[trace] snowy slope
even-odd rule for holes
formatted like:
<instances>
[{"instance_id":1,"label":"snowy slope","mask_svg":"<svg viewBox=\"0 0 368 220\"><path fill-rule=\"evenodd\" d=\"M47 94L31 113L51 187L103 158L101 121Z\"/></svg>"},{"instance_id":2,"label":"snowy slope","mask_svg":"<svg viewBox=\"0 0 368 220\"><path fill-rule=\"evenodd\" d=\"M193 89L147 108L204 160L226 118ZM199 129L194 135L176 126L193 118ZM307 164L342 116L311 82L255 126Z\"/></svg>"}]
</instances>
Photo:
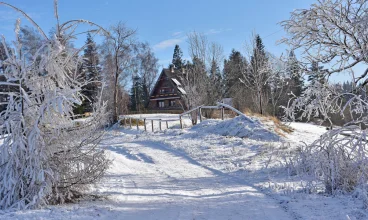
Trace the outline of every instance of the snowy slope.
<instances>
[{"instance_id":1,"label":"snowy slope","mask_svg":"<svg viewBox=\"0 0 368 220\"><path fill-rule=\"evenodd\" d=\"M94 201L83 201L78 204L70 204L59 206L49 206L43 209L2 214L0 219L161 219L347 219L347 215L352 219L366 219L367 215L366 211L361 209L361 202L351 197L332 198L321 195L309 195L298 191L300 181L294 179L278 166L287 152L295 149L300 141L311 142L325 131L324 127L300 123L290 124L296 130L284 138L280 138L260 124L252 125L240 118L225 121L209 120L192 128L182 129L169 129L162 132L144 132L133 129L115 128L108 132L101 146L105 148L114 161L105 178L90 191L105 198Z\"/></svg>"}]
</instances>

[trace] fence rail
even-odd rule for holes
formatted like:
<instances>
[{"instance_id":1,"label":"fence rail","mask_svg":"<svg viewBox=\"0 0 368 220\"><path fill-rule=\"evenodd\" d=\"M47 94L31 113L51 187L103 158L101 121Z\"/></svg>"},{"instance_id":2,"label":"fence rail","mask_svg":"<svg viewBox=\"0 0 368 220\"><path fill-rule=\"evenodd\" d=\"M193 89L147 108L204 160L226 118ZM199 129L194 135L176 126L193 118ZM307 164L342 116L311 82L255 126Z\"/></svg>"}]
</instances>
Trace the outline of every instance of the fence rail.
<instances>
[{"instance_id":1,"label":"fence rail","mask_svg":"<svg viewBox=\"0 0 368 220\"><path fill-rule=\"evenodd\" d=\"M137 118L129 116L119 116L119 120L120 124L122 121L124 125L128 125L131 129L133 126L132 120L134 122L135 119L135 125L138 131L139 129L139 125L143 120L144 131L147 131L147 121L151 121L151 124L152 132L154 132L154 121L158 121L159 123L159 130L162 131L162 125L163 121L166 125L167 130L169 128L168 123L169 122L178 121L182 119L166 119L148 118ZM180 122L181 124L183 123L181 122ZM181 128L183 128L182 126Z\"/></svg>"},{"instance_id":2,"label":"fence rail","mask_svg":"<svg viewBox=\"0 0 368 220\"><path fill-rule=\"evenodd\" d=\"M195 113L199 117L199 121L202 122L202 109L220 109L221 111L221 119L224 120L224 113L225 109L229 109L233 111L239 115L244 116L248 120L251 122L255 122L250 118L248 117L243 113L231 106L223 103L217 102L217 106L206 106L202 105L194 108L181 114L179 114L179 118L177 119L168 119L146 118L137 118L127 115L125 115L119 116L119 122L123 122L123 125L128 125L131 129L132 127L132 120L135 121L136 127L139 131L139 127L140 121L143 121L144 131L147 131L147 121L151 121L152 132L154 132L154 121L158 121L159 123L159 130L162 131L162 125L163 121L166 125L167 130L169 128L168 123L168 122L179 121L180 123L180 128L183 129L183 116Z\"/></svg>"}]
</instances>

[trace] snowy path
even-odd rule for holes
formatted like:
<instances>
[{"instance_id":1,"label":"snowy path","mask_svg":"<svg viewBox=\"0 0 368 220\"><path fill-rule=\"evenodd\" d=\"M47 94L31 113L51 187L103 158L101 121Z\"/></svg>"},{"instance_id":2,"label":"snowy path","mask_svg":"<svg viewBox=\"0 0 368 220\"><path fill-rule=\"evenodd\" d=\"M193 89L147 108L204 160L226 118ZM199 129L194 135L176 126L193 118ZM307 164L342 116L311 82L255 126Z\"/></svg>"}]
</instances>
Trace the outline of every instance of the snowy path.
<instances>
[{"instance_id":1,"label":"snowy path","mask_svg":"<svg viewBox=\"0 0 368 220\"><path fill-rule=\"evenodd\" d=\"M283 141L292 144L286 148L279 142L263 141L269 137L265 135L259 140L251 135L246 138L226 136L227 130L222 121L209 121L188 129L171 129L161 132L145 132L128 129L116 128L108 131L102 143L113 161L112 165L105 177L93 187L91 193L104 196L104 199L85 200L79 203L56 206L48 206L38 210L30 210L6 213L0 213L0 220L7 219L86 219L142 219L146 220L155 219L197 219L306 219L310 220L329 219L345 219L349 216L356 220L367 219L368 214L362 208L361 201L350 196L344 196L340 198L304 193L298 190L299 179L293 180L285 168L276 166L283 160L283 155L296 148L300 141L311 142L317 138L325 131L324 127L301 123L290 124L296 130ZM233 123L235 128L243 122L238 120ZM275 155L272 164L270 155ZM250 128L244 125L245 129Z\"/></svg>"},{"instance_id":2,"label":"snowy path","mask_svg":"<svg viewBox=\"0 0 368 220\"><path fill-rule=\"evenodd\" d=\"M112 168L113 172L108 177L109 181L105 181L99 193L114 194L113 201L119 208L121 212L116 217L123 219L289 219L287 214L271 199L254 189L225 174L202 166L198 163L180 152L173 150L165 145L147 141L139 141L109 147L115 160Z\"/></svg>"},{"instance_id":3,"label":"snowy path","mask_svg":"<svg viewBox=\"0 0 368 220\"><path fill-rule=\"evenodd\" d=\"M104 195L108 198L102 201L84 202L74 205L50 206L44 209L22 211L0 215L0 219L106 219L110 220L117 219L157 219L161 220L168 219L212 219L250 219L254 220L261 219L293 219L279 205L276 201L265 195L236 177L232 177L224 173L204 166L180 151L173 149L161 142L155 142L147 140L134 140L126 137L121 139L112 138L104 144L114 162L105 178L95 189L95 194Z\"/></svg>"}]
</instances>

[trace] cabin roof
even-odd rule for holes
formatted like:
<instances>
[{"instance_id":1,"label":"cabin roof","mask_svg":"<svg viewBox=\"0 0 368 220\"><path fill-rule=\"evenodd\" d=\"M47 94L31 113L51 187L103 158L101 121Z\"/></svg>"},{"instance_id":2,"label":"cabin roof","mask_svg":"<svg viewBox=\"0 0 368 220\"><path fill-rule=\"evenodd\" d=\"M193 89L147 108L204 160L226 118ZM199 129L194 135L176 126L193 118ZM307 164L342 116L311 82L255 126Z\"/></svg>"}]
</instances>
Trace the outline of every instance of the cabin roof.
<instances>
[{"instance_id":1,"label":"cabin roof","mask_svg":"<svg viewBox=\"0 0 368 220\"><path fill-rule=\"evenodd\" d=\"M171 71L170 68L163 68L163 69L159 77L158 78L150 96L152 96L152 95L157 88L158 84L159 81L163 74L165 74L168 79L174 88L182 94L184 94L185 96L186 93L182 86L183 84L181 78L183 75L183 74L180 70L174 69L174 72Z\"/></svg>"}]
</instances>

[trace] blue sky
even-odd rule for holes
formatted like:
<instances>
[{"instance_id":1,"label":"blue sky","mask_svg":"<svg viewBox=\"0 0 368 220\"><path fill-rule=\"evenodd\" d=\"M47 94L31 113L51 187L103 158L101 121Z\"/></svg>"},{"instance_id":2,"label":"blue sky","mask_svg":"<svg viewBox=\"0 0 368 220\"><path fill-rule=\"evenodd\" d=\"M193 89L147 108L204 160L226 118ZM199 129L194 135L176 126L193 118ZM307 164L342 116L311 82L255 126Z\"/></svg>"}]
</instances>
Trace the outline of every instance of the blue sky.
<instances>
[{"instance_id":1,"label":"blue sky","mask_svg":"<svg viewBox=\"0 0 368 220\"><path fill-rule=\"evenodd\" d=\"M186 39L186 34L194 30L206 34L209 40L220 43L224 48L225 56L228 56L232 48L243 51L245 42L251 37L252 32L256 32L263 38L266 49L278 57L287 49L287 45L277 45L277 41L284 37L285 33L278 23L288 18L291 11L301 8L307 8L316 1L310 0L299 1L295 0L227 0L189 0L183 1L161 0L150 1L144 0L98 0L59 0L59 13L62 21L80 18L92 21L102 26L107 27L121 21L126 22L127 26L137 29L139 40L148 42L154 49L156 55L159 59L161 65L167 66L171 60L175 44L179 44L184 53L184 57L188 58ZM55 21L53 15L53 0L26 1L14 0L5 1L18 7L27 12L47 32L52 28ZM1 5L0 10L0 33L10 39L14 36L13 31L15 19L22 16ZM83 37L74 43L77 46L81 45L85 38ZM333 79L335 80L347 79L341 75Z\"/></svg>"}]
</instances>

